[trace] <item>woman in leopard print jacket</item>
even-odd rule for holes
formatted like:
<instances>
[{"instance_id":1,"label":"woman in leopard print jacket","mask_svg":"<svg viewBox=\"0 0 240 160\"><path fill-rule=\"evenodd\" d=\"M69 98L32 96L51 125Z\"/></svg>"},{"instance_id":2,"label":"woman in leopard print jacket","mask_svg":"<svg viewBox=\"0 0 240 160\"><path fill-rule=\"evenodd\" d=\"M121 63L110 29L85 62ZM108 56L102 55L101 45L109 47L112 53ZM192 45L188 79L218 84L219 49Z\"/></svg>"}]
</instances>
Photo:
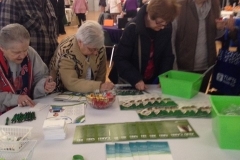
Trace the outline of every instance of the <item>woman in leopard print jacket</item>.
<instances>
[{"instance_id":1,"label":"woman in leopard print jacket","mask_svg":"<svg viewBox=\"0 0 240 160\"><path fill-rule=\"evenodd\" d=\"M113 83L109 82L105 82L106 78L106 53L104 45L104 36L102 28L97 22L91 21L86 21L78 30L76 34L67 38L61 42L56 50L54 55L51 60L49 68L50 74L57 83L57 91L62 91L66 90L76 92L80 92L84 93L91 92L98 89L103 90L108 90L114 87Z\"/></svg>"}]
</instances>

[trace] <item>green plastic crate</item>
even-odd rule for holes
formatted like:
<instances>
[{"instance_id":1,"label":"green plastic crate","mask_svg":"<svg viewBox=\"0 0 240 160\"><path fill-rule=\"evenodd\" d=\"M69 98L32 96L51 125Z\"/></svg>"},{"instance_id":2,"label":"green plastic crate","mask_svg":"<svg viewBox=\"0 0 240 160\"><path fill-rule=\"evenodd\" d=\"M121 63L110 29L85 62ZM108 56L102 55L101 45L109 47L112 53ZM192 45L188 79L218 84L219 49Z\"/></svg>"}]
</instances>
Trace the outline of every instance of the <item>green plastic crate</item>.
<instances>
[{"instance_id":1,"label":"green plastic crate","mask_svg":"<svg viewBox=\"0 0 240 160\"><path fill-rule=\"evenodd\" d=\"M203 76L200 74L187 72L181 71L172 70L159 75L159 79L161 86L162 92L165 94L167 94L184 98L188 98L189 99L195 96L199 91L202 81Z\"/></svg>"},{"instance_id":2,"label":"green plastic crate","mask_svg":"<svg viewBox=\"0 0 240 160\"><path fill-rule=\"evenodd\" d=\"M233 104L239 106L240 106L240 97L238 96L210 96L210 100L212 105L212 129L220 147L220 148L225 149L235 149L239 150L240 148L240 135L239 137L240 131L240 116L238 115L225 115L221 114L222 110L228 107Z\"/></svg>"}]
</instances>

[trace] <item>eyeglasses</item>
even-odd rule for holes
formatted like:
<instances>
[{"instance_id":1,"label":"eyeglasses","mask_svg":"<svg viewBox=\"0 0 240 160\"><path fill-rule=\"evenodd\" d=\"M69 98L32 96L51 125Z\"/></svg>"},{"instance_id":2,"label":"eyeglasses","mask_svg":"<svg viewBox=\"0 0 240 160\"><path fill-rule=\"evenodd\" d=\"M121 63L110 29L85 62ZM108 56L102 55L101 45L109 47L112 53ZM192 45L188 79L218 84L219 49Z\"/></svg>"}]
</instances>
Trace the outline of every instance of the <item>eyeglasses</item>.
<instances>
[{"instance_id":1,"label":"eyeglasses","mask_svg":"<svg viewBox=\"0 0 240 160\"><path fill-rule=\"evenodd\" d=\"M150 16L148 16L150 20L156 24L156 25L161 27L166 28L169 26L169 23L161 18L153 19L152 20Z\"/></svg>"},{"instance_id":2,"label":"eyeglasses","mask_svg":"<svg viewBox=\"0 0 240 160\"><path fill-rule=\"evenodd\" d=\"M169 24L165 21L159 21L155 20L155 23L160 26L164 26L164 27L168 25Z\"/></svg>"},{"instance_id":3,"label":"eyeglasses","mask_svg":"<svg viewBox=\"0 0 240 160\"><path fill-rule=\"evenodd\" d=\"M96 48L92 48L86 47L91 53L98 52L102 50L103 48L104 47Z\"/></svg>"},{"instance_id":4,"label":"eyeglasses","mask_svg":"<svg viewBox=\"0 0 240 160\"><path fill-rule=\"evenodd\" d=\"M95 48L91 48L87 47L87 49L91 52L95 52L99 50L100 49Z\"/></svg>"}]
</instances>

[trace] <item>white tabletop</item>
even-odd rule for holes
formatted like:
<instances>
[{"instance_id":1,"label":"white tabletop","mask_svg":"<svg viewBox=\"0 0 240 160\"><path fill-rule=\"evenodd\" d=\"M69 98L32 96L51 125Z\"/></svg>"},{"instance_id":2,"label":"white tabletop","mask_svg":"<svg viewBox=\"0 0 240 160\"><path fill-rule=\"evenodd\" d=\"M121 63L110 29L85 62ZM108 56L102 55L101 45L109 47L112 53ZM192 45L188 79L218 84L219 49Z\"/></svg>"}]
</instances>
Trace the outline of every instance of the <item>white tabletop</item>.
<instances>
[{"instance_id":1,"label":"white tabletop","mask_svg":"<svg viewBox=\"0 0 240 160\"><path fill-rule=\"evenodd\" d=\"M12 124L10 126L29 126L33 127L32 138L38 140L37 144L34 151L32 160L71 160L73 155L80 154L87 160L106 160L105 143L77 144L72 144L75 128L77 125L94 124L108 123L141 121L135 111L121 111L117 101L115 101L113 106L105 110L97 110L90 107L90 106L86 108L86 121L81 124L67 124L67 137L63 140L44 140L43 132L42 128L43 122L46 118L48 113L48 108L45 109L36 113L37 120L27 122ZM236 160L240 159L240 150L226 150L220 149L213 134L212 129L211 119L206 118L188 118L188 120L199 136L198 138L180 139L167 139L155 140L158 141L168 141L172 155L174 160ZM4 126L6 117L12 118L15 113L25 112L29 111L29 107L19 108L21 107L17 107L0 116L0 124ZM171 98L176 102L181 101L192 102L201 100L202 101L208 101L208 96L200 93L190 100L164 95L163 96ZM47 97L40 99L34 101L38 102L52 104L65 104L68 102L54 102L53 100L54 94ZM149 91L153 93L161 92L157 86L149 86ZM169 120L175 118L166 118L162 119L154 119L151 121L162 120Z\"/></svg>"}]
</instances>

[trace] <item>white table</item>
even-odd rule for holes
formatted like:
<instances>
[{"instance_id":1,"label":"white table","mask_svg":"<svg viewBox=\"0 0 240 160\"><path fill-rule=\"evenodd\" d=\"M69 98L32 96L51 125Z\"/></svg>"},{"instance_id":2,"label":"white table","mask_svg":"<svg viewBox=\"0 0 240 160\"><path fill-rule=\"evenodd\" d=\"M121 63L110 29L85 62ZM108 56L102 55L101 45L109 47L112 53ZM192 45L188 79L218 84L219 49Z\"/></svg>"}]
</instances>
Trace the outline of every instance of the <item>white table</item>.
<instances>
[{"instance_id":1,"label":"white table","mask_svg":"<svg viewBox=\"0 0 240 160\"><path fill-rule=\"evenodd\" d=\"M72 144L75 127L78 125L93 124L105 123L126 122L141 121L135 111L121 111L116 100L112 107L105 110L97 110L87 106L86 113L86 121L82 124L67 124L68 130L66 139L62 140L44 140L42 128L43 122L46 118L48 112L48 108L45 109L36 113L37 120L30 122L25 122L21 123L11 124L11 126L17 125L24 126L33 126L32 138L38 140L38 142L35 148L33 155L33 160L71 160L73 155L80 154L84 156L85 160L106 160L105 143L79 144ZM211 119L197 118L189 118L188 120L199 136L198 138L180 139L168 139L166 140L162 139L158 141L167 141L169 144L173 158L175 160L236 160L240 159L240 150L226 150L220 149L215 138L213 134L212 129ZM23 108L17 107L0 116L0 124L4 126L6 117L13 117L15 113L25 113L30 109L27 107ZM52 95L35 101L37 102L53 104L61 104L65 102L54 102L52 98L56 95ZM208 100L208 96L200 93L197 96L190 100L186 100L186 102L203 100L204 101ZM149 86L148 90L154 93L160 92L160 89L155 86ZM171 98L176 102L180 100L183 101L184 99L168 96L170 95L163 95L163 96ZM154 119L154 121L159 120L163 120L161 119ZM168 118L169 120L175 118Z\"/></svg>"}]
</instances>

